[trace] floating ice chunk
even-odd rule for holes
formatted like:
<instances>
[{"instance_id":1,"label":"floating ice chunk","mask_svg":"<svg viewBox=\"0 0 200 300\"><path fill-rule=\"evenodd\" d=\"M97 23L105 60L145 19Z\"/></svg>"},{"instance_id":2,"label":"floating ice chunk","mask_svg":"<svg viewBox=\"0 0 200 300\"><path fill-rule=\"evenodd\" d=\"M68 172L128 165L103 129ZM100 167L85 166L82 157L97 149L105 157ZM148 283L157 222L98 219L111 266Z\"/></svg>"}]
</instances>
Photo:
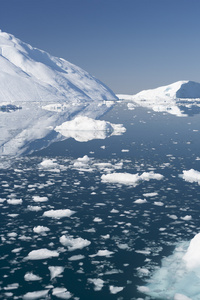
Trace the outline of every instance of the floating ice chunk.
<instances>
[{"instance_id":1,"label":"floating ice chunk","mask_svg":"<svg viewBox=\"0 0 200 300\"><path fill-rule=\"evenodd\" d=\"M119 213L119 211L115 209L113 209L109 212L114 213Z\"/></svg>"},{"instance_id":2,"label":"floating ice chunk","mask_svg":"<svg viewBox=\"0 0 200 300\"><path fill-rule=\"evenodd\" d=\"M42 291L38 291L30 292L26 293L23 297L24 300L33 299L41 299L46 296L47 296L47 295L49 291L50 290L40 290Z\"/></svg>"},{"instance_id":3,"label":"floating ice chunk","mask_svg":"<svg viewBox=\"0 0 200 300\"><path fill-rule=\"evenodd\" d=\"M27 272L24 276L25 281L38 281L42 279L42 278L36 275L31 272Z\"/></svg>"},{"instance_id":4,"label":"floating ice chunk","mask_svg":"<svg viewBox=\"0 0 200 300\"><path fill-rule=\"evenodd\" d=\"M93 220L93 221L99 223L97 222L102 222L102 219L98 217L95 217Z\"/></svg>"},{"instance_id":5,"label":"floating ice chunk","mask_svg":"<svg viewBox=\"0 0 200 300\"><path fill-rule=\"evenodd\" d=\"M63 274L64 268L65 267L60 266L49 266L48 268L50 272L51 280L56 277L58 277L62 272Z\"/></svg>"},{"instance_id":6,"label":"floating ice chunk","mask_svg":"<svg viewBox=\"0 0 200 300\"><path fill-rule=\"evenodd\" d=\"M42 226L37 226L33 228L33 231L36 233L42 233L47 231L51 231L50 230L48 227Z\"/></svg>"},{"instance_id":7,"label":"floating ice chunk","mask_svg":"<svg viewBox=\"0 0 200 300\"><path fill-rule=\"evenodd\" d=\"M11 290L18 289L19 285L19 283L11 283L13 284L8 284L5 288L4 286L4 290Z\"/></svg>"},{"instance_id":8,"label":"floating ice chunk","mask_svg":"<svg viewBox=\"0 0 200 300\"><path fill-rule=\"evenodd\" d=\"M126 131L122 124L113 124L107 121L101 120L97 120L90 118L86 116L79 116L74 119L70 121L65 122L61 125L56 127L55 130L56 131L60 133L67 138L71 137L80 142L84 142L95 139L105 139L107 136L112 135L117 135L121 134Z\"/></svg>"},{"instance_id":9,"label":"floating ice chunk","mask_svg":"<svg viewBox=\"0 0 200 300\"><path fill-rule=\"evenodd\" d=\"M103 288L104 282L103 280L99 278L95 279L88 278L88 282L91 283L95 284L94 285L94 289L95 291L99 291Z\"/></svg>"},{"instance_id":10,"label":"floating ice chunk","mask_svg":"<svg viewBox=\"0 0 200 300\"><path fill-rule=\"evenodd\" d=\"M174 296L174 300L192 300L192 299L182 294L176 293Z\"/></svg>"},{"instance_id":11,"label":"floating ice chunk","mask_svg":"<svg viewBox=\"0 0 200 300\"><path fill-rule=\"evenodd\" d=\"M154 192L150 193L144 193L143 196L146 197L154 197L158 195L158 193L157 192Z\"/></svg>"},{"instance_id":12,"label":"floating ice chunk","mask_svg":"<svg viewBox=\"0 0 200 300\"><path fill-rule=\"evenodd\" d=\"M84 259L86 257L83 255L73 255L75 256L71 256L71 257L67 259L70 261L75 261Z\"/></svg>"},{"instance_id":13,"label":"floating ice chunk","mask_svg":"<svg viewBox=\"0 0 200 300\"><path fill-rule=\"evenodd\" d=\"M142 181L148 181L152 179L160 180L163 179L163 175L159 174L160 173L155 173L151 171L152 172L145 172L140 175L137 174L139 173L134 174L126 173L119 173L103 174L101 177L102 182L117 183L129 185L136 186Z\"/></svg>"},{"instance_id":14,"label":"floating ice chunk","mask_svg":"<svg viewBox=\"0 0 200 300\"><path fill-rule=\"evenodd\" d=\"M174 220L177 220L179 218L175 215L173 215L167 214L168 217Z\"/></svg>"},{"instance_id":15,"label":"floating ice chunk","mask_svg":"<svg viewBox=\"0 0 200 300\"><path fill-rule=\"evenodd\" d=\"M158 201L154 201L154 205L159 206L163 206L165 204L162 202Z\"/></svg>"},{"instance_id":16,"label":"floating ice chunk","mask_svg":"<svg viewBox=\"0 0 200 300\"><path fill-rule=\"evenodd\" d=\"M84 163L88 163L91 159L86 155L85 156L78 158L77 161Z\"/></svg>"},{"instance_id":17,"label":"floating ice chunk","mask_svg":"<svg viewBox=\"0 0 200 300\"><path fill-rule=\"evenodd\" d=\"M39 211L43 209L39 206L34 206L28 205L27 209L31 211Z\"/></svg>"},{"instance_id":18,"label":"floating ice chunk","mask_svg":"<svg viewBox=\"0 0 200 300\"><path fill-rule=\"evenodd\" d=\"M133 202L139 204L147 203L147 200L145 199L138 199Z\"/></svg>"},{"instance_id":19,"label":"floating ice chunk","mask_svg":"<svg viewBox=\"0 0 200 300\"><path fill-rule=\"evenodd\" d=\"M34 250L30 252L26 258L28 260L38 260L50 258L54 257L58 257L59 255L60 254L56 251L49 250L46 248L41 248L43 249Z\"/></svg>"},{"instance_id":20,"label":"floating ice chunk","mask_svg":"<svg viewBox=\"0 0 200 300\"><path fill-rule=\"evenodd\" d=\"M155 271L146 287L139 287L138 290L150 296L154 299L175 299L180 300L187 299L197 300L199 299L200 291L199 279L200 277L200 232L189 242L182 242L178 244L174 251L172 255L163 259L160 268Z\"/></svg>"},{"instance_id":21,"label":"floating ice chunk","mask_svg":"<svg viewBox=\"0 0 200 300\"><path fill-rule=\"evenodd\" d=\"M48 201L48 197L47 197L33 196L33 201L36 202L44 202Z\"/></svg>"},{"instance_id":22,"label":"floating ice chunk","mask_svg":"<svg viewBox=\"0 0 200 300\"><path fill-rule=\"evenodd\" d=\"M60 243L68 248L69 251L73 251L79 249L83 249L83 248L88 246L92 243L86 239L80 238L74 238L70 236L66 236L64 235L60 237Z\"/></svg>"},{"instance_id":23,"label":"floating ice chunk","mask_svg":"<svg viewBox=\"0 0 200 300\"><path fill-rule=\"evenodd\" d=\"M22 199L8 199L7 202L8 204L15 205L22 204L23 200L22 202Z\"/></svg>"},{"instance_id":24,"label":"floating ice chunk","mask_svg":"<svg viewBox=\"0 0 200 300\"><path fill-rule=\"evenodd\" d=\"M97 250L99 251L95 254L89 256L92 257L99 256L102 257L100 256L110 257L113 253L114 255L114 252L107 250Z\"/></svg>"},{"instance_id":25,"label":"floating ice chunk","mask_svg":"<svg viewBox=\"0 0 200 300\"><path fill-rule=\"evenodd\" d=\"M119 287L111 285L112 286L109 286L110 293L112 294L116 294L124 289L124 287Z\"/></svg>"},{"instance_id":26,"label":"floating ice chunk","mask_svg":"<svg viewBox=\"0 0 200 300\"><path fill-rule=\"evenodd\" d=\"M55 159L44 159L40 164L40 166L44 168L45 169L51 169L56 168L58 167L58 163L55 162Z\"/></svg>"},{"instance_id":27,"label":"floating ice chunk","mask_svg":"<svg viewBox=\"0 0 200 300\"><path fill-rule=\"evenodd\" d=\"M181 217L182 220L187 221L191 220L192 218L192 216L191 215L187 215L183 217Z\"/></svg>"},{"instance_id":28,"label":"floating ice chunk","mask_svg":"<svg viewBox=\"0 0 200 300\"><path fill-rule=\"evenodd\" d=\"M69 299L73 296L72 295L69 291L68 292L66 288L54 288L52 291L52 295L55 296L60 299Z\"/></svg>"},{"instance_id":29,"label":"floating ice chunk","mask_svg":"<svg viewBox=\"0 0 200 300\"><path fill-rule=\"evenodd\" d=\"M191 170L186 171L188 170L184 170L182 175L180 175L185 181L192 182L190 183L197 182L200 186L200 172L193 169L189 169Z\"/></svg>"},{"instance_id":30,"label":"floating ice chunk","mask_svg":"<svg viewBox=\"0 0 200 300\"><path fill-rule=\"evenodd\" d=\"M61 209L55 210L51 209L51 210L44 212L43 215L45 217L49 217L53 218L58 219L65 217L69 217L73 215L76 212L69 209Z\"/></svg>"},{"instance_id":31,"label":"floating ice chunk","mask_svg":"<svg viewBox=\"0 0 200 300\"><path fill-rule=\"evenodd\" d=\"M200 266L200 233L198 233L190 242L190 244L185 255L184 254L183 259L186 263L186 265L188 269L199 268Z\"/></svg>"}]
</instances>

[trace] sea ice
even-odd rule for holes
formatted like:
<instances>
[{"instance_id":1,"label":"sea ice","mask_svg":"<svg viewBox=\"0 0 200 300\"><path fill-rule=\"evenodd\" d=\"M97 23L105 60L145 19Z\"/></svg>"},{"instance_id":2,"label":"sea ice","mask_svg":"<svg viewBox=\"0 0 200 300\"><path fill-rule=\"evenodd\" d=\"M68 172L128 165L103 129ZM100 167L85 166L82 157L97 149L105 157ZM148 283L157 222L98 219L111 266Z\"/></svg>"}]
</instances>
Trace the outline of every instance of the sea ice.
<instances>
[{"instance_id":1,"label":"sea ice","mask_svg":"<svg viewBox=\"0 0 200 300\"><path fill-rule=\"evenodd\" d=\"M48 197L34 196L33 197L33 201L36 202L44 202L48 201Z\"/></svg>"},{"instance_id":2,"label":"sea ice","mask_svg":"<svg viewBox=\"0 0 200 300\"><path fill-rule=\"evenodd\" d=\"M69 251L73 251L79 249L83 249L83 248L88 246L92 243L86 239L80 238L74 238L70 236L66 236L64 235L60 237L60 243L68 248Z\"/></svg>"},{"instance_id":3,"label":"sea ice","mask_svg":"<svg viewBox=\"0 0 200 300\"><path fill-rule=\"evenodd\" d=\"M173 253L173 254L168 257L163 258L161 263L161 267L155 271L151 277L147 286L142 286L138 287L138 290L156 299L162 299L185 300L191 299L194 300L199 300L200 290L199 277L200 279L200 232L194 236L194 238L189 242L182 242L178 244Z\"/></svg>"},{"instance_id":4,"label":"sea ice","mask_svg":"<svg viewBox=\"0 0 200 300\"><path fill-rule=\"evenodd\" d=\"M49 250L46 248L41 248L43 249L34 250L30 252L26 258L28 260L38 260L50 258L54 257L58 257L59 255L60 254L56 251Z\"/></svg>"},{"instance_id":5,"label":"sea ice","mask_svg":"<svg viewBox=\"0 0 200 300\"><path fill-rule=\"evenodd\" d=\"M125 288L123 287L119 287L111 285L112 286L109 286L110 293L112 294L116 294L123 290Z\"/></svg>"},{"instance_id":6,"label":"sea ice","mask_svg":"<svg viewBox=\"0 0 200 300\"><path fill-rule=\"evenodd\" d=\"M138 173L134 174L126 173L119 173L103 174L101 177L102 182L117 183L129 185L136 186L141 182L144 181L148 181L152 179L160 180L163 179L163 175L159 174L160 173L155 173L151 171L152 172L145 172L140 175Z\"/></svg>"},{"instance_id":7,"label":"sea ice","mask_svg":"<svg viewBox=\"0 0 200 300\"><path fill-rule=\"evenodd\" d=\"M64 268L65 267L59 266L49 266L48 268L50 272L50 274L51 280L56 277L58 277L62 272L63 274Z\"/></svg>"},{"instance_id":8,"label":"sea ice","mask_svg":"<svg viewBox=\"0 0 200 300\"><path fill-rule=\"evenodd\" d=\"M68 292L66 288L57 288L59 287L55 288L52 290L52 295L55 296L60 299L69 299L73 296L72 295L69 291Z\"/></svg>"},{"instance_id":9,"label":"sea ice","mask_svg":"<svg viewBox=\"0 0 200 300\"><path fill-rule=\"evenodd\" d=\"M88 277L88 282L91 283L95 284L94 285L94 289L95 291L99 291L103 288L104 282L102 279L98 278L93 278L95 279L89 278Z\"/></svg>"},{"instance_id":10,"label":"sea ice","mask_svg":"<svg viewBox=\"0 0 200 300\"><path fill-rule=\"evenodd\" d=\"M38 281L42 279L41 277L36 275L31 272L27 272L24 276L25 281Z\"/></svg>"},{"instance_id":11,"label":"sea ice","mask_svg":"<svg viewBox=\"0 0 200 300\"><path fill-rule=\"evenodd\" d=\"M34 232L37 233L42 233L47 231L51 231L50 230L48 227L42 226L35 226L33 229Z\"/></svg>"},{"instance_id":12,"label":"sea ice","mask_svg":"<svg viewBox=\"0 0 200 300\"><path fill-rule=\"evenodd\" d=\"M51 209L51 210L44 212L43 215L45 217L49 217L53 218L58 219L65 217L69 217L75 213L76 212L69 209L61 209L55 210Z\"/></svg>"},{"instance_id":13,"label":"sea ice","mask_svg":"<svg viewBox=\"0 0 200 300\"><path fill-rule=\"evenodd\" d=\"M192 182L190 183L197 182L200 186L200 172L193 169L189 169L191 170L184 170L182 175L180 175L185 181Z\"/></svg>"},{"instance_id":14,"label":"sea ice","mask_svg":"<svg viewBox=\"0 0 200 300\"><path fill-rule=\"evenodd\" d=\"M22 202L22 199L8 199L7 202L8 204L15 205L22 204L23 200Z\"/></svg>"},{"instance_id":15,"label":"sea ice","mask_svg":"<svg viewBox=\"0 0 200 300\"><path fill-rule=\"evenodd\" d=\"M23 298L25 300L32 299L30 300L35 299L41 299L47 296L47 295L49 291L50 290L43 290L39 291L29 292L24 295Z\"/></svg>"}]
</instances>

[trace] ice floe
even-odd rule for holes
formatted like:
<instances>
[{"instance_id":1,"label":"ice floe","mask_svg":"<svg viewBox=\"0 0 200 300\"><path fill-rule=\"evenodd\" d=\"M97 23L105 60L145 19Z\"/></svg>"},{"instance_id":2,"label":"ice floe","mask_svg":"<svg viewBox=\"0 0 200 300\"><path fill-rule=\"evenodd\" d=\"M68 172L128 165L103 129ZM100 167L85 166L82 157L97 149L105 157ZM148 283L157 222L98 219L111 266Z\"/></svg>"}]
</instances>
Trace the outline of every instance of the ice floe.
<instances>
[{"instance_id":1,"label":"ice floe","mask_svg":"<svg viewBox=\"0 0 200 300\"><path fill-rule=\"evenodd\" d=\"M83 248L88 246L92 243L86 239L80 238L81 237L77 238L74 238L70 236L66 236L64 235L60 237L60 243L68 248L69 251L73 251L79 249L83 249Z\"/></svg>"},{"instance_id":2,"label":"ice floe","mask_svg":"<svg viewBox=\"0 0 200 300\"><path fill-rule=\"evenodd\" d=\"M76 212L69 209L60 209L56 210L50 209L52 210L45 211L43 214L44 217L48 217L58 219L66 217L70 217Z\"/></svg>"},{"instance_id":3,"label":"ice floe","mask_svg":"<svg viewBox=\"0 0 200 300\"><path fill-rule=\"evenodd\" d=\"M101 177L102 182L117 183L129 185L136 186L141 182L144 181L148 181L152 179L160 180L164 178L164 176L158 173L155 173L151 171L152 172L145 172L140 175L138 173L134 174L126 173L119 173L103 174Z\"/></svg>"},{"instance_id":4,"label":"ice floe","mask_svg":"<svg viewBox=\"0 0 200 300\"><path fill-rule=\"evenodd\" d=\"M41 248L43 249L33 250L31 251L26 258L28 260L38 260L50 258L54 257L58 257L59 255L60 254L56 251L53 251L46 248Z\"/></svg>"},{"instance_id":5,"label":"ice floe","mask_svg":"<svg viewBox=\"0 0 200 300\"><path fill-rule=\"evenodd\" d=\"M184 170L182 175L180 175L185 181L192 182L190 183L197 182L200 186L200 172L193 169L189 169L191 170Z\"/></svg>"}]
</instances>

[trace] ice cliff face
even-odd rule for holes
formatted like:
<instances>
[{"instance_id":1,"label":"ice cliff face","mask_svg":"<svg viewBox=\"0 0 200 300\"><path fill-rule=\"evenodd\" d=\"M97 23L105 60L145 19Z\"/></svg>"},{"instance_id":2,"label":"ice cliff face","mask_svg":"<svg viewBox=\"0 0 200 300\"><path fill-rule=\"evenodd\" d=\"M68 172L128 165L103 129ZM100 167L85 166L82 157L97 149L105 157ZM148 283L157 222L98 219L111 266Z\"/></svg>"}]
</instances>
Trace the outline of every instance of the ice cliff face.
<instances>
[{"instance_id":1,"label":"ice cliff face","mask_svg":"<svg viewBox=\"0 0 200 300\"><path fill-rule=\"evenodd\" d=\"M183 108L190 108L190 106L194 104L199 107L200 101L200 83L195 82L191 81L179 81L172 84L154 89L146 90L140 92L134 95L118 95L119 98L132 101L142 106L146 107L151 108L155 111L165 111L172 114L179 116L183 116L185 110L188 110Z\"/></svg>"},{"instance_id":2,"label":"ice cliff face","mask_svg":"<svg viewBox=\"0 0 200 300\"><path fill-rule=\"evenodd\" d=\"M33 47L21 41L10 34L0 31L0 103L4 102L29 101L51 101L56 102L60 101L81 103L93 100L115 100L117 99L114 93L98 80L85 71L63 59L52 56L46 52Z\"/></svg>"}]
</instances>

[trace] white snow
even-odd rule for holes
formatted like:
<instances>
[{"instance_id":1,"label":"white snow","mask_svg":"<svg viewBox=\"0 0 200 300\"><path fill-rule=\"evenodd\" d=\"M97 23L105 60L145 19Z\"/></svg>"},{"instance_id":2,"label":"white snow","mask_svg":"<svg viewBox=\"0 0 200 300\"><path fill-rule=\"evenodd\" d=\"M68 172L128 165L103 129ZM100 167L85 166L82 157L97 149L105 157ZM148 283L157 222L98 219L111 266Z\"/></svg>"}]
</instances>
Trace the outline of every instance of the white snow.
<instances>
[{"instance_id":1,"label":"white snow","mask_svg":"<svg viewBox=\"0 0 200 300\"><path fill-rule=\"evenodd\" d=\"M81 237L77 238L74 238L70 236L68 236L62 235L60 238L60 243L68 248L69 251L73 251L79 249L83 249L83 248L88 246L92 243L86 239L80 238Z\"/></svg>"},{"instance_id":2,"label":"white snow","mask_svg":"<svg viewBox=\"0 0 200 300\"><path fill-rule=\"evenodd\" d=\"M189 169L191 170L184 170L182 175L180 175L185 181L193 183L193 182L197 182L200 186L200 172L193 169Z\"/></svg>"},{"instance_id":3,"label":"white snow","mask_svg":"<svg viewBox=\"0 0 200 300\"><path fill-rule=\"evenodd\" d=\"M119 99L128 101L144 107L150 108L157 112L167 112L174 115L179 116L186 116L181 110L180 106L187 106L188 102L191 105L195 105L199 106L200 100L200 83L195 82L191 81L179 81L169 85L160 87L154 89L146 90L140 92L135 95L122 95L124 94L117 95ZM186 104L185 102L186 99Z\"/></svg>"},{"instance_id":4,"label":"white snow","mask_svg":"<svg viewBox=\"0 0 200 300\"><path fill-rule=\"evenodd\" d=\"M160 180L163 179L163 175L159 174L160 173L155 173L151 171L152 172L145 172L140 175L138 173L134 174L126 173L119 173L103 174L101 177L102 182L117 183L128 185L136 186L142 181L148 181L152 179Z\"/></svg>"},{"instance_id":5,"label":"white snow","mask_svg":"<svg viewBox=\"0 0 200 300\"><path fill-rule=\"evenodd\" d=\"M52 210L45 211L43 214L44 217L49 217L53 218L58 219L66 217L70 217L71 216L76 212L69 209L60 209L56 210L50 209Z\"/></svg>"},{"instance_id":6,"label":"white snow","mask_svg":"<svg viewBox=\"0 0 200 300\"><path fill-rule=\"evenodd\" d=\"M57 126L54 130L60 133L67 138L73 138L78 141L81 142L86 142L95 139L104 139L108 136L121 134L126 131L122 124L113 124L107 121L101 120L97 120L90 118L86 116L79 116L70 121L65 122L59 126Z\"/></svg>"},{"instance_id":7,"label":"white snow","mask_svg":"<svg viewBox=\"0 0 200 300\"><path fill-rule=\"evenodd\" d=\"M54 257L58 257L59 255L60 254L56 251L49 250L46 248L41 248L43 249L34 250L30 252L26 258L28 260L38 260L50 258Z\"/></svg>"}]
</instances>

